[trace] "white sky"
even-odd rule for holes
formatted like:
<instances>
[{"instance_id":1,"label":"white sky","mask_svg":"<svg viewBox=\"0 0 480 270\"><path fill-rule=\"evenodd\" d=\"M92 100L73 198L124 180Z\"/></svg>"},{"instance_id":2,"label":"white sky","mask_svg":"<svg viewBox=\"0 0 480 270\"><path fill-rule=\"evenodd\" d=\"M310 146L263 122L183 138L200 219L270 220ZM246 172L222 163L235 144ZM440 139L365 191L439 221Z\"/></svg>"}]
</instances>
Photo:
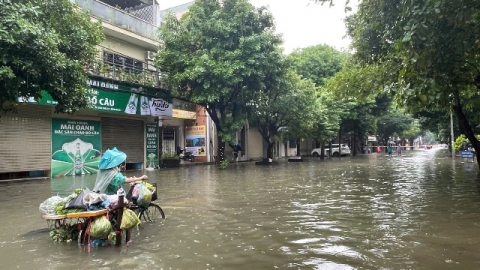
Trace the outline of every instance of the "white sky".
<instances>
[{"instance_id":1,"label":"white sky","mask_svg":"<svg viewBox=\"0 0 480 270\"><path fill-rule=\"evenodd\" d=\"M275 19L277 33L283 35L285 53L289 54L295 49L321 44L327 44L339 50L346 50L350 44L350 40L344 37L346 33L345 25L343 20L347 14L344 11L344 1L338 1L337 5L333 7L326 5L315 4L309 0L249 0L250 3L257 7L264 6L268 6ZM183 4L193 0L159 0L160 8L164 9Z\"/></svg>"}]
</instances>

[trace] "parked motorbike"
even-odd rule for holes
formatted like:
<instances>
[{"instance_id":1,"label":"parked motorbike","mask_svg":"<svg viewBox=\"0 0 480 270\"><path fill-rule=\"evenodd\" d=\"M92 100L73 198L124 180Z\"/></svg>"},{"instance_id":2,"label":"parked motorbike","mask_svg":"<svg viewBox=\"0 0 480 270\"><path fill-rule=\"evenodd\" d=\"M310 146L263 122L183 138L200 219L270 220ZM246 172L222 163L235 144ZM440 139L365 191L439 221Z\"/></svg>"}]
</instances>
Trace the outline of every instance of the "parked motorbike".
<instances>
[{"instance_id":1,"label":"parked motorbike","mask_svg":"<svg viewBox=\"0 0 480 270\"><path fill-rule=\"evenodd\" d=\"M194 162L195 161L195 157L192 152L188 151L186 151L183 149L177 149L177 154L179 155L180 159L187 160Z\"/></svg>"}]
</instances>

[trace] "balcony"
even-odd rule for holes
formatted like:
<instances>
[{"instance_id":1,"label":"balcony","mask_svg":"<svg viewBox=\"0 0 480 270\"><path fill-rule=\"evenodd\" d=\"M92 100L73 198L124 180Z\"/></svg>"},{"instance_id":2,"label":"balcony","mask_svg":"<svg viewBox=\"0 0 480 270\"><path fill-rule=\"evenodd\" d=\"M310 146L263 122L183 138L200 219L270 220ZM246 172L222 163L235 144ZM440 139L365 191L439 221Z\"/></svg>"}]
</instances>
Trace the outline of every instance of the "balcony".
<instances>
[{"instance_id":1,"label":"balcony","mask_svg":"<svg viewBox=\"0 0 480 270\"><path fill-rule=\"evenodd\" d=\"M114 51L102 47L102 54L98 56L95 60L86 70L87 74L92 77L98 77L143 87L161 89L161 86L159 78L159 73L151 64L126 56Z\"/></svg>"},{"instance_id":2,"label":"balcony","mask_svg":"<svg viewBox=\"0 0 480 270\"><path fill-rule=\"evenodd\" d=\"M102 1L92 0L69 0L78 5L83 10L92 14L92 16L134 33L153 40L158 40L157 33L158 11L158 7L155 0L106 0Z\"/></svg>"}]
</instances>

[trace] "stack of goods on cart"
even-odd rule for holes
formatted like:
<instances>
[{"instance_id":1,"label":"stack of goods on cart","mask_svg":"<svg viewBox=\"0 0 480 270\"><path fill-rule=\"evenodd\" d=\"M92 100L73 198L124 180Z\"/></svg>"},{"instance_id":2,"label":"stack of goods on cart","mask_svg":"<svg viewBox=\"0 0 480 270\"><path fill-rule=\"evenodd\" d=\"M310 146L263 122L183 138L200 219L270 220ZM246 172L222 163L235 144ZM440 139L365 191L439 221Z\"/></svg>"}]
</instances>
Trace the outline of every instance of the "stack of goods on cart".
<instances>
[{"instance_id":1,"label":"stack of goods on cart","mask_svg":"<svg viewBox=\"0 0 480 270\"><path fill-rule=\"evenodd\" d=\"M66 208L67 203L68 204L82 192L82 189L76 189L75 191L66 197L63 198L59 196L53 196L49 198L40 204L39 209L43 217L49 221L54 223L50 230L50 236L54 242L69 242L78 239L79 232L77 224L72 224L66 221L61 219L67 216L65 214L72 213L82 212L86 210L79 208Z\"/></svg>"},{"instance_id":2,"label":"stack of goods on cart","mask_svg":"<svg viewBox=\"0 0 480 270\"><path fill-rule=\"evenodd\" d=\"M88 234L91 240L90 243L95 246L102 246L106 245L108 240L115 242L115 235L112 224L116 220L108 218L110 217L104 209L115 210L118 206L118 195L111 195L101 194L85 189L76 189L73 193L66 197L52 196L40 204L39 209L44 219L54 222L54 226L51 226L50 237L57 242L68 242L77 240L81 240L82 230L88 230ZM126 224L123 229L130 229L138 225L140 221L134 212L128 209L124 209L122 224ZM85 219L91 213L101 211L106 213L96 217L95 216L91 224L86 224ZM128 205L128 200L124 198L124 205Z\"/></svg>"}]
</instances>

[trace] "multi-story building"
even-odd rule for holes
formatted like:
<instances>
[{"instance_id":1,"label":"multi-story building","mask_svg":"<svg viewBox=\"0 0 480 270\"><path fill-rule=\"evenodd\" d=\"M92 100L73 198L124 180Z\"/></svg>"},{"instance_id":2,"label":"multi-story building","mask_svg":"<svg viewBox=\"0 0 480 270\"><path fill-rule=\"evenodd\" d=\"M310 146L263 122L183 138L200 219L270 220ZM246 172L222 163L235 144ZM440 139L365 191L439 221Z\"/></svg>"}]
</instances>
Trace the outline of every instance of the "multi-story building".
<instances>
[{"instance_id":1,"label":"multi-story building","mask_svg":"<svg viewBox=\"0 0 480 270\"><path fill-rule=\"evenodd\" d=\"M17 113L3 115L0 119L0 179L22 178L36 176L52 177L92 174L96 172L100 156L106 149L115 147L127 153L127 168L137 169L155 167L158 163L158 155L165 151L174 151L175 145L185 145L185 130L190 130L187 125L196 119L198 110L195 105L189 104L172 99L168 90L163 89L159 81L159 74L152 64L154 55L160 45L156 30L161 22L161 12L157 0L71 0L83 10L90 13L93 21L101 21L106 39L99 45L99 53L94 65L85 70L89 77L88 93L91 106L72 115L54 113L54 100L45 92L40 100L21 101ZM208 151L203 151L197 160L209 161Z\"/></svg>"}]
</instances>

